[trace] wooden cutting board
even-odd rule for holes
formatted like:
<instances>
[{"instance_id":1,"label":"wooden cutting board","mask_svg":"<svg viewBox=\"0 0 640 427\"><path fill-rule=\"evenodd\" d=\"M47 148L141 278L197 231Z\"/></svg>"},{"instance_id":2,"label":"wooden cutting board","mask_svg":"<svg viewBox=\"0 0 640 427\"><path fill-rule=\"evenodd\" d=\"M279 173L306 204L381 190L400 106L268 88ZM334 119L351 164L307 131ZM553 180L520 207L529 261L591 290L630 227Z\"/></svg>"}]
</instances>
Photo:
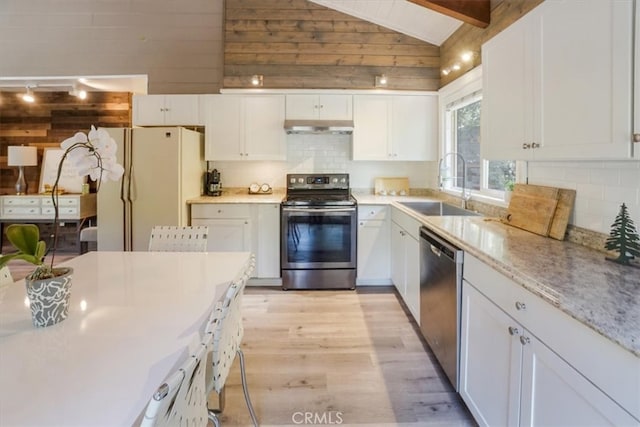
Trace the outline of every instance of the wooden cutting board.
<instances>
[{"instance_id":1,"label":"wooden cutting board","mask_svg":"<svg viewBox=\"0 0 640 427\"><path fill-rule=\"evenodd\" d=\"M536 186L531 186L523 184L516 184L507 212L507 217L502 221L508 224L543 236L548 236L556 209L558 202L559 189L554 187Z\"/></svg>"},{"instance_id":2,"label":"wooden cutting board","mask_svg":"<svg viewBox=\"0 0 640 427\"><path fill-rule=\"evenodd\" d=\"M568 189L559 189L558 202L549 233L549 237L559 240L564 240L566 230L571 213L574 205L576 194L576 190Z\"/></svg>"},{"instance_id":3,"label":"wooden cutting board","mask_svg":"<svg viewBox=\"0 0 640 427\"><path fill-rule=\"evenodd\" d=\"M380 177L374 179L374 194L379 195L383 192L389 195L393 190L398 196L402 190L407 196L409 193L409 179L406 177Z\"/></svg>"}]
</instances>

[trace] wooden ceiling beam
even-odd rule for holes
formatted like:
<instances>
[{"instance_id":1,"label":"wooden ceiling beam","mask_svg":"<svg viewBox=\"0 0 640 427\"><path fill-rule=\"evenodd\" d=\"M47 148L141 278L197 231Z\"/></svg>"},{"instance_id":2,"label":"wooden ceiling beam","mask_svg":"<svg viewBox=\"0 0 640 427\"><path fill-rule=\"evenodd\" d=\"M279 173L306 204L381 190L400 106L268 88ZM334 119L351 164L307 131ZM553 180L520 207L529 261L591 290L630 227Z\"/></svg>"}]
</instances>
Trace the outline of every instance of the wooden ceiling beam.
<instances>
[{"instance_id":1,"label":"wooden ceiling beam","mask_svg":"<svg viewBox=\"0 0 640 427\"><path fill-rule=\"evenodd\" d=\"M486 28L490 22L490 0L409 0L410 2L427 8L470 24L482 28Z\"/></svg>"}]
</instances>

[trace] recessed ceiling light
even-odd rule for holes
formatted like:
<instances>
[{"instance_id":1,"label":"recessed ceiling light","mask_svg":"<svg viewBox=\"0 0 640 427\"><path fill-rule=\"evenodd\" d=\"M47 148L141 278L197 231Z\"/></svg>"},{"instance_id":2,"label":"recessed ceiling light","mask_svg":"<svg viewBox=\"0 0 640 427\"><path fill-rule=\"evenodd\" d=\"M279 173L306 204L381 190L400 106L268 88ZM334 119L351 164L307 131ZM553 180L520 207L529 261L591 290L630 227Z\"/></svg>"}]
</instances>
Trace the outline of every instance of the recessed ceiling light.
<instances>
[{"instance_id":1,"label":"recessed ceiling light","mask_svg":"<svg viewBox=\"0 0 640 427\"><path fill-rule=\"evenodd\" d=\"M35 98L31 89L30 86L27 86L26 88L26 92L22 95L22 99L26 102L33 103L35 100Z\"/></svg>"}]
</instances>

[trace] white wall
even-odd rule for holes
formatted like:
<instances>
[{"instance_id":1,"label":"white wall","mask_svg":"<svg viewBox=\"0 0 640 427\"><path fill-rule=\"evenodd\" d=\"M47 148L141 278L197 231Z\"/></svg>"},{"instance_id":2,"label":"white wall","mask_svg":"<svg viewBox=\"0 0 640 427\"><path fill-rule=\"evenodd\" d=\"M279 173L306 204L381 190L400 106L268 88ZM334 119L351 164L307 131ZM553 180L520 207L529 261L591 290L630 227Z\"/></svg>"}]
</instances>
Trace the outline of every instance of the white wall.
<instances>
[{"instance_id":1,"label":"white wall","mask_svg":"<svg viewBox=\"0 0 640 427\"><path fill-rule=\"evenodd\" d=\"M640 231L640 162L634 161L582 161L580 162L530 162L528 167L529 183L575 189L576 193L575 209L570 222L580 227L608 234L623 201L627 205L631 217L635 223L636 229Z\"/></svg>"},{"instance_id":2,"label":"white wall","mask_svg":"<svg viewBox=\"0 0 640 427\"><path fill-rule=\"evenodd\" d=\"M433 172L437 167L431 162L367 162L351 160L351 136L345 135L287 135L287 161L279 162L212 162L211 166L216 168L221 172L223 187L248 187L253 181L260 184L267 183L273 187L284 187L286 173L341 173L346 172L350 174L351 187L359 189L373 188L375 177L408 177L412 188L435 187L435 176Z\"/></svg>"}]
</instances>

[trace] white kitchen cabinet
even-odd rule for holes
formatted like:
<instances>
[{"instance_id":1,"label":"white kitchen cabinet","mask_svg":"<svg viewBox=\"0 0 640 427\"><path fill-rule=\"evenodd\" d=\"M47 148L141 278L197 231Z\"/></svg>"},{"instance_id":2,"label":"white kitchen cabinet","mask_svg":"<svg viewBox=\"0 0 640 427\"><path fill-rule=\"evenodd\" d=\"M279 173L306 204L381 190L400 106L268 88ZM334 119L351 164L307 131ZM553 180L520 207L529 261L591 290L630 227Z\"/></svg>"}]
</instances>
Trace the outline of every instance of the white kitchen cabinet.
<instances>
[{"instance_id":1,"label":"white kitchen cabinet","mask_svg":"<svg viewBox=\"0 0 640 427\"><path fill-rule=\"evenodd\" d=\"M357 279L357 285L386 285L390 283L390 232L389 207L384 205L358 205L358 212Z\"/></svg>"},{"instance_id":2,"label":"white kitchen cabinet","mask_svg":"<svg viewBox=\"0 0 640 427\"><path fill-rule=\"evenodd\" d=\"M200 113L200 102L199 95L133 95L133 116L132 121L134 126L203 125Z\"/></svg>"},{"instance_id":3,"label":"white kitchen cabinet","mask_svg":"<svg viewBox=\"0 0 640 427\"><path fill-rule=\"evenodd\" d=\"M639 408L637 397L640 390L640 374L638 358L550 305L469 254L465 254L465 267L462 296L461 333L460 393L478 423L484 425L636 425Z\"/></svg>"},{"instance_id":4,"label":"white kitchen cabinet","mask_svg":"<svg viewBox=\"0 0 640 427\"><path fill-rule=\"evenodd\" d=\"M435 160L437 156L437 97L430 95L354 95L354 111L353 160L379 160L418 161Z\"/></svg>"},{"instance_id":5,"label":"white kitchen cabinet","mask_svg":"<svg viewBox=\"0 0 640 427\"><path fill-rule=\"evenodd\" d=\"M284 95L210 95L206 97L205 138L205 160L286 160L286 135L284 130L285 100Z\"/></svg>"},{"instance_id":6,"label":"white kitchen cabinet","mask_svg":"<svg viewBox=\"0 0 640 427\"><path fill-rule=\"evenodd\" d=\"M352 101L352 95L326 94L327 95L305 94L293 94L291 95L286 95L286 119L305 119L318 120L322 119L343 120L353 120Z\"/></svg>"},{"instance_id":7,"label":"white kitchen cabinet","mask_svg":"<svg viewBox=\"0 0 640 427\"><path fill-rule=\"evenodd\" d=\"M252 251L252 245L251 234L252 230L251 223L251 209L249 204L201 204L191 206L191 226L203 225L209 227L208 242L207 247L208 251Z\"/></svg>"},{"instance_id":8,"label":"white kitchen cabinet","mask_svg":"<svg viewBox=\"0 0 640 427\"><path fill-rule=\"evenodd\" d=\"M483 75L482 156L489 159L557 160L562 159L628 159L631 155L632 60L633 8L632 1L566 0L550 2L544 2L482 46ZM593 52L608 52L593 61Z\"/></svg>"},{"instance_id":9,"label":"white kitchen cabinet","mask_svg":"<svg viewBox=\"0 0 640 427\"><path fill-rule=\"evenodd\" d=\"M256 276L262 278L275 278L280 277L280 204L256 204L257 218L255 222L257 224L258 234L256 257Z\"/></svg>"},{"instance_id":10,"label":"white kitchen cabinet","mask_svg":"<svg viewBox=\"0 0 640 427\"><path fill-rule=\"evenodd\" d=\"M419 241L419 222L396 208L392 208L391 237L391 275L394 285L417 323L420 324L420 265L419 254L420 250Z\"/></svg>"}]
</instances>

